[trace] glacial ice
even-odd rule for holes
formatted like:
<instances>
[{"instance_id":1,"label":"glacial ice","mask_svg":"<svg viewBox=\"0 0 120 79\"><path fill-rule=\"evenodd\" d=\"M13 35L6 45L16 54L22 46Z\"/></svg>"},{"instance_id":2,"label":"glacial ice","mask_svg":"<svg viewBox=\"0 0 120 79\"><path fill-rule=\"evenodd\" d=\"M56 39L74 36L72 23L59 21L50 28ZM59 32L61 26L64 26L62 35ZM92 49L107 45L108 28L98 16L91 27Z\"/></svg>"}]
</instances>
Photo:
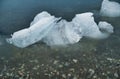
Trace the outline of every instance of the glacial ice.
<instances>
[{"instance_id":1,"label":"glacial ice","mask_svg":"<svg viewBox=\"0 0 120 79\"><path fill-rule=\"evenodd\" d=\"M98 25L96 24L94 20L93 13L87 12L89 13L77 14L75 17L75 19L74 17L72 21L74 25L79 27L80 29L81 27L82 33L81 31L82 35L83 36L97 39L101 39L105 38L109 36L109 34L114 33L112 32L107 32L110 30L114 31L113 30L113 29L112 25L106 22L104 22L100 21ZM104 33L99 30L104 29L105 31L105 33Z\"/></svg>"},{"instance_id":2,"label":"glacial ice","mask_svg":"<svg viewBox=\"0 0 120 79\"><path fill-rule=\"evenodd\" d=\"M59 19L60 18L55 18L55 17L50 15L46 15L46 12L42 12L41 15L37 15L40 17L36 17L33 22L32 22L30 27L16 32L12 35L12 38L6 40L11 44L14 44L15 46L23 48L35 43L41 40L49 31L49 30L53 29L52 28Z\"/></svg>"},{"instance_id":3,"label":"glacial ice","mask_svg":"<svg viewBox=\"0 0 120 79\"><path fill-rule=\"evenodd\" d=\"M113 17L120 17L120 4L116 2L107 0L103 0L101 8L100 13L102 16Z\"/></svg>"},{"instance_id":4,"label":"glacial ice","mask_svg":"<svg viewBox=\"0 0 120 79\"><path fill-rule=\"evenodd\" d=\"M112 25L106 22L102 22L102 21L97 25L94 20L93 13L89 12L80 14L76 14L76 16L71 20L73 21L69 22L63 19L57 18L53 16L46 12L41 12L41 13L37 15L31 23L29 28L24 29L13 33L12 38L7 39L8 43L15 45L15 46L23 48L35 43L39 41L41 41L45 43L50 46L59 45L64 45L73 44L79 42L81 38L85 36L86 37L94 38L96 39L100 39L108 37L112 32L113 34L113 29ZM104 30L104 32L100 31L103 30Z\"/></svg>"},{"instance_id":5,"label":"glacial ice","mask_svg":"<svg viewBox=\"0 0 120 79\"><path fill-rule=\"evenodd\" d=\"M56 45L62 45L73 44L79 42L79 41L82 37L81 32L81 28L80 28L76 26L72 23L70 22L65 21L67 20L61 20L61 21L57 23L51 31L43 38L43 43L44 41L47 45L51 46Z\"/></svg>"}]
</instances>

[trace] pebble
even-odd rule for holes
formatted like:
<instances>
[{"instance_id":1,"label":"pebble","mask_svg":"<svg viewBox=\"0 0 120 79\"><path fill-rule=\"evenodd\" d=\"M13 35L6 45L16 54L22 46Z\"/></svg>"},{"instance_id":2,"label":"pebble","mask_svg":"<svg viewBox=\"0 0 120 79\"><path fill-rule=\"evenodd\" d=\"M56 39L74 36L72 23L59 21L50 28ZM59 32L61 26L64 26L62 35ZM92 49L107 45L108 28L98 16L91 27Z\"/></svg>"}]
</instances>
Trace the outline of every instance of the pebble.
<instances>
[{"instance_id":1,"label":"pebble","mask_svg":"<svg viewBox=\"0 0 120 79\"><path fill-rule=\"evenodd\" d=\"M96 79L97 77L97 75L94 75L93 78Z\"/></svg>"},{"instance_id":2,"label":"pebble","mask_svg":"<svg viewBox=\"0 0 120 79\"><path fill-rule=\"evenodd\" d=\"M71 77L72 75L70 73L66 76Z\"/></svg>"},{"instance_id":3,"label":"pebble","mask_svg":"<svg viewBox=\"0 0 120 79\"><path fill-rule=\"evenodd\" d=\"M31 68L34 70L35 70L39 69L36 67Z\"/></svg>"},{"instance_id":4,"label":"pebble","mask_svg":"<svg viewBox=\"0 0 120 79\"><path fill-rule=\"evenodd\" d=\"M0 77L4 76L2 75L4 74L0 74Z\"/></svg>"},{"instance_id":5,"label":"pebble","mask_svg":"<svg viewBox=\"0 0 120 79\"><path fill-rule=\"evenodd\" d=\"M110 58L107 58L107 60L112 61L114 59Z\"/></svg>"},{"instance_id":6,"label":"pebble","mask_svg":"<svg viewBox=\"0 0 120 79\"><path fill-rule=\"evenodd\" d=\"M60 73L58 72L56 72L56 75L60 75Z\"/></svg>"},{"instance_id":7,"label":"pebble","mask_svg":"<svg viewBox=\"0 0 120 79\"><path fill-rule=\"evenodd\" d=\"M56 60L52 63L56 65L58 62L58 60Z\"/></svg>"},{"instance_id":8,"label":"pebble","mask_svg":"<svg viewBox=\"0 0 120 79\"><path fill-rule=\"evenodd\" d=\"M73 68L68 69L72 72L74 72L76 70Z\"/></svg>"},{"instance_id":9,"label":"pebble","mask_svg":"<svg viewBox=\"0 0 120 79\"><path fill-rule=\"evenodd\" d=\"M35 60L31 60L28 62L35 63L39 63L39 62L36 58Z\"/></svg>"},{"instance_id":10,"label":"pebble","mask_svg":"<svg viewBox=\"0 0 120 79\"><path fill-rule=\"evenodd\" d=\"M104 73L102 73L102 75L107 75Z\"/></svg>"},{"instance_id":11,"label":"pebble","mask_svg":"<svg viewBox=\"0 0 120 79\"><path fill-rule=\"evenodd\" d=\"M73 59L73 62L76 63L79 61L77 59Z\"/></svg>"},{"instance_id":12,"label":"pebble","mask_svg":"<svg viewBox=\"0 0 120 79\"><path fill-rule=\"evenodd\" d=\"M41 66L44 66L44 64L41 64Z\"/></svg>"},{"instance_id":13,"label":"pebble","mask_svg":"<svg viewBox=\"0 0 120 79\"><path fill-rule=\"evenodd\" d=\"M92 77L95 72L94 69L89 69L88 73L89 71L90 73L89 77L88 75L89 78Z\"/></svg>"},{"instance_id":14,"label":"pebble","mask_svg":"<svg viewBox=\"0 0 120 79\"><path fill-rule=\"evenodd\" d=\"M74 79L78 79L75 75L73 78Z\"/></svg>"},{"instance_id":15,"label":"pebble","mask_svg":"<svg viewBox=\"0 0 120 79\"><path fill-rule=\"evenodd\" d=\"M21 76L25 75L22 73L24 72L19 71L18 70L18 74Z\"/></svg>"},{"instance_id":16,"label":"pebble","mask_svg":"<svg viewBox=\"0 0 120 79\"><path fill-rule=\"evenodd\" d=\"M62 77L66 79L66 75L64 74L62 74Z\"/></svg>"},{"instance_id":17,"label":"pebble","mask_svg":"<svg viewBox=\"0 0 120 79\"><path fill-rule=\"evenodd\" d=\"M20 68L21 69L23 69L25 65L26 64L22 64Z\"/></svg>"},{"instance_id":18,"label":"pebble","mask_svg":"<svg viewBox=\"0 0 120 79\"><path fill-rule=\"evenodd\" d=\"M66 61L64 65L67 66L69 66L71 64L67 62Z\"/></svg>"},{"instance_id":19,"label":"pebble","mask_svg":"<svg viewBox=\"0 0 120 79\"><path fill-rule=\"evenodd\" d=\"M119 77L118 73L114 73L114 75L117 79Z\"/></svg>"},{"instance_id":20,"label":"pebble","mask_svg":"<svg viewBox=\"0 0 120 79\"><path fill-rule=\"evenodd\" d=\"M60 63L59 68L62 68L64 66L61 64Z\"/></svg>"}]
</instances>

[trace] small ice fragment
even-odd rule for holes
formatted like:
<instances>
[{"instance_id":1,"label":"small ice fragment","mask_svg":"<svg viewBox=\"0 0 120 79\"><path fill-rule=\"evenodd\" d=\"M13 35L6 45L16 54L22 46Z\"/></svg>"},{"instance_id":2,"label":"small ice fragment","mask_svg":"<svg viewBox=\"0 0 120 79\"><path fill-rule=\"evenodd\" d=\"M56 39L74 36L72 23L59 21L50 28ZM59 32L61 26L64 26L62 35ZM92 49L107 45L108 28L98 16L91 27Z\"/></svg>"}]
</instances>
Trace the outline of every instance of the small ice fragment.
<instances>
[{"instance_id":1,"label":"small ice fragment","mask_svg":"<svg viewBox=\"0 0 120 79\"><path fill-rule=\"evenodd\" d=\"M120 17L120 4L116 2L107 0L103 0L101 8L100 13L102 16L113 17Z\"/></svg>"}]
</instances>

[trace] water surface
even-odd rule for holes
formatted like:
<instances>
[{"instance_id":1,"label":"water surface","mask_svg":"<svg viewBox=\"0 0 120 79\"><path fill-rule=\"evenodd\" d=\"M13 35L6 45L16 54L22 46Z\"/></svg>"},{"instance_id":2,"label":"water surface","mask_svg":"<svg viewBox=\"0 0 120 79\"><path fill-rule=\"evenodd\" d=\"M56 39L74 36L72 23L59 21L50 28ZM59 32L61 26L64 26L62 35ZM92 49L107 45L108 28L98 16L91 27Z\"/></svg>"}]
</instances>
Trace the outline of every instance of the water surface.
<instances>
[{"instance_id":1,"label":"water surface","mask_svg":"<svg viewBox=\"0 0 120 79\"><path fill-rule=\"evenodd\" d=\"M102 0L1 0L0 3L0 40L2 45L0 45L0 78L17 79L21 78L26 79L26 78L41 79L76 79L80 78L85 79L119 79L120 77L120 48L119 50L120 44L120 17L114 18L102 17L98 15L101 3ZM38 43L22 49L6 43L5 39L11 36L10 35L10 34L17 30L27 27L29 27L30 22L32 21L35 15L42 11L47 11L52 14L58 17L62 16L64 18L68 20L70 20L74 17L76 13L81 13L91 11L95 13L95 21L100 21L100 20L109 22L110 23L114 26L114 32L109 38L102 40L97 40L86 38L81 39L79 43L65 47L56 47L52 48L42 43ZM120 0L115 0L118 1Z\"/></svg>"}]
</instances>

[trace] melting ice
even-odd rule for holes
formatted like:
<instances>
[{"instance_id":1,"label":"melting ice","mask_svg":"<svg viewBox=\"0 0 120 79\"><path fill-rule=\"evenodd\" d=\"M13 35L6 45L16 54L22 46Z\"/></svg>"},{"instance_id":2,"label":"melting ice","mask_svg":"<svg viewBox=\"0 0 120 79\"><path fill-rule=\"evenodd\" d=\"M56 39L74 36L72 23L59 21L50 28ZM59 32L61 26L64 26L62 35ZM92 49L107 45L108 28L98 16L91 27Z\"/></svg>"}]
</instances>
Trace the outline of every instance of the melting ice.
<instances>
[{"instance_id":1,"label":"melting ice","mask_svg":"<svg viewBox=\"0 0 120 79\"><path fill-rule=\"evenodd\" d=\"M100 12L102 14L100 15L111 17L119 17L120 15L120 4L116 2L107 0L103 0Z\"/></svg>"},{"instance_id":2,"label":"melting ice","mask_svg":"<svg viewBox=\"0 0 120 79\"><path fill-rule=\"evenodd\" d=\"M69 22L63 19L57 18L44 11L44 12L39 13L34 19L31 23L29 28L24 29L13 33L12 38L7 39L8 43L15 45L15 46L23 48L33 44L39 41L41 41L45 43L50 46L57 45L64 45L73 44L79 42L81 38L85 36L86 37L94 38L96 39L100 39L108 37L112 32L113 34L113 29L112 25L106 22L99 22L99 24L97 25L94 20L93 13L89 12L80 14L76 14L76 15L71 22ZM104 30L104 32L101 32L100 29Z\"/></svg>"}]
</instances>

